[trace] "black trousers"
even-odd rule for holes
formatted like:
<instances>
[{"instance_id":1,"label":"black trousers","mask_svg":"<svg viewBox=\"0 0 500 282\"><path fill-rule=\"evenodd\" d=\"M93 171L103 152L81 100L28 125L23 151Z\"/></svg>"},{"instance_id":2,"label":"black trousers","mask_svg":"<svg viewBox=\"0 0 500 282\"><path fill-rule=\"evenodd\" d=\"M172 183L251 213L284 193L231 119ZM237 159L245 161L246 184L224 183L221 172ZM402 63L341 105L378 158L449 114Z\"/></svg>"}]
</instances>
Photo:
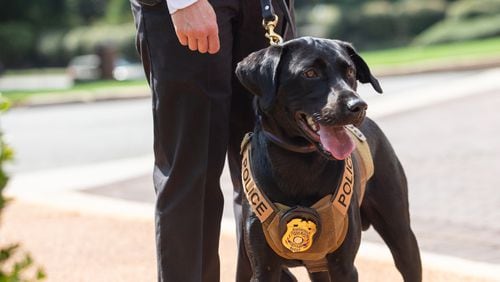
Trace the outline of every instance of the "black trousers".
<instances>
[{"instance_id":1,"label":"black trousers","mask_svg":"<svg viewBox=\"0 0 500 282\"><path fill-rule=\"evenodd\" d=\"M159 281L220 281L220 269L218 253L223 200L219 181L227 151L234 191L234 207L236 220L239 251L245 254L240 223L242 188L240 177L241 157L239 153L240 143L245 133L253 129L254 115L251 104L252 97L238 82L234 74L235 65L250 53L268 46L261 23L260 4L259 0L210 0L217 14L221 49L215 56L191 51L178 42L165 1L153 6L140 4L139 0L131 0L137 31L137 45L152 92L152 105L154 125L154 184L157 196L155 217L158 270ZM251 273L248 258L244 255L238 262L237 281L250 281ZM276 14L283 16L278 8Z\"/></svg>"}]
</instances>

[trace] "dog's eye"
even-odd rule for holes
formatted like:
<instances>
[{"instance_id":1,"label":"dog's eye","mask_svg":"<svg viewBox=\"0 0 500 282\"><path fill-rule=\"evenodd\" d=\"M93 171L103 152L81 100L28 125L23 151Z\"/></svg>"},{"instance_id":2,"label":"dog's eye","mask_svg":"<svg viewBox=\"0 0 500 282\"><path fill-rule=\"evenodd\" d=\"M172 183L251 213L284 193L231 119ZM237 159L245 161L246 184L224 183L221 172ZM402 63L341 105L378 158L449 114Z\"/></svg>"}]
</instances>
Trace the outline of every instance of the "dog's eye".
<instances>
[{"instance_id":1,"label":"dog's eye","mask_svg":"<svg viewBox=\"0 0 500 282\"><path fill-rule=\"evenodd\" d=\"M316 70L311 68L312 69L307 69L307 70L303 72L303 76L307 78L315 78L319 77L319 76Z\"/></svg>"},{"instance_id":2,"label":"dog's eye","mask_svg":"<svg viewBox=\"0 0 500 282\"><path fill-rule=\"evenodd\" d=\"M354 68L350 67L348 67L346 73L346 74L348 78L352 78L356 75L355 74Z\"/></svg>"}]
</instances>

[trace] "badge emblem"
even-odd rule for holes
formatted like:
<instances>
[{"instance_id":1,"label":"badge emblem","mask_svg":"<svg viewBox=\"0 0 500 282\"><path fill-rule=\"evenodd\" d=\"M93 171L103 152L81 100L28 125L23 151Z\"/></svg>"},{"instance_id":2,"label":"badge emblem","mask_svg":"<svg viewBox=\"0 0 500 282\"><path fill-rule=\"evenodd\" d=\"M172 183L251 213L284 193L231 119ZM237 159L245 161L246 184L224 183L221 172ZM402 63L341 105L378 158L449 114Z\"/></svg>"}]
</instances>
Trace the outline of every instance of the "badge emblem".
<instances>
[{"instance_id":1,"label":"badge emblem","mask_svg":"<svg viewBox=\"0 0 500 282\"><path fill-rule=\"evenodd\" d=\"M312 245L313 241L313 237L317 230L316 225L313 221L305 220L298 218L294 218L287 223L287 230L282 238L282 243L286 248L295 253L298 252L303 252L309 249Z\"/></svg>"}]
</instances>

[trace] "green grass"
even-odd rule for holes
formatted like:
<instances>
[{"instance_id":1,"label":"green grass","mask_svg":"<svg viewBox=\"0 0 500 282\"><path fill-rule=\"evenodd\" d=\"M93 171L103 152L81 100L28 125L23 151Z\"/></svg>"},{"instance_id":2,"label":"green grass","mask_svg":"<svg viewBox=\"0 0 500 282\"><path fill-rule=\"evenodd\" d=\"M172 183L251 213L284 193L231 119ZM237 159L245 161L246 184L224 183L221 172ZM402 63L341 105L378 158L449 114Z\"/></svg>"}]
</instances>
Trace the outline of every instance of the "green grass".
<instances>
[{"instance_id":1,"label":"green grass","mask_svg":"<svg viewBox=\"0 0 500 282\"><path fill-rule=\"evenodd\" d=\"M81 82L76 84L75 85L72 89L73 90L93 90L105 88L121 87L130 86L140 86L144 85L144 87L147 83L146 80L139 80L121 81L107 80L105 81Z\"/></svg>"},{"instance_id":2,"label":"green grass","mask_svg":"<svg viewBox=\"0 0 500 282\"><path fill-rule=\"evenodd\" d=\"M469 60L493 58L500 58L500 37L496 38L446 44L431 46L424 46L420 47L416 46L367 52L362 52L362 55L369 65L375 67L398 66L405 66L420 65L428 63L445 62L453 62L457 60Z\"/></svg>"},{"instance_id":3,"label":"green grass","mask_svg":"<svg viewBox=\"0 0 500 282\"><path fill-rule=\"evenodd\" d=\"M111 92L133 87L146 87L148 83L144 80L120 81L108 80L110 81L103 81L83 82L77 83L69 89L38 90L28 90L2 91L3 95L13 102L15 104L21 102L34 96L75 95L96 95L100 93Z\"/></svg>"}]
</instances>

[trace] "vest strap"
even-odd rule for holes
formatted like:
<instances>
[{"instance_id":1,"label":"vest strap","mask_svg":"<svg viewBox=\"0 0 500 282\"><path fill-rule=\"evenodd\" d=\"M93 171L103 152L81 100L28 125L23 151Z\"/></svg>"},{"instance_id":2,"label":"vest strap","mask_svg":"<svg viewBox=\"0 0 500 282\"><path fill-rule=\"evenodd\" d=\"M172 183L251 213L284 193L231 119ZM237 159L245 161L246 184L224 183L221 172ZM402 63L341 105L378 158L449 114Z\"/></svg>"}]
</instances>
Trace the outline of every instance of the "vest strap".
<instances>
[{"instance_id":1,"label":"vest strap","mask_svg":"<svg viewBox=\"0 0 500 282\"><path fill-rule=\"evenodd\" d=\"M279 211L274 205L255 183L251 168L251 146L250 142L251 135L247 134L244 139L241 148L243 152L242 163L242 169L241 173L244 191L245 195L247 199L250 204L252 210L256 215L259 219L262 224L272 215Z\"/></svg>"},{"instance_id":2,"label":"vest strap","mask_svg":"<svg viewBox=\"0 0 500 282\"><path fill-rule=\"evenodd\" d=\"M319 260L304 260L303 262L306 268L309 273L322 272L328 272L328 262L325 256L324 258L323 258Z\"/></svg>"}]
</instances>

